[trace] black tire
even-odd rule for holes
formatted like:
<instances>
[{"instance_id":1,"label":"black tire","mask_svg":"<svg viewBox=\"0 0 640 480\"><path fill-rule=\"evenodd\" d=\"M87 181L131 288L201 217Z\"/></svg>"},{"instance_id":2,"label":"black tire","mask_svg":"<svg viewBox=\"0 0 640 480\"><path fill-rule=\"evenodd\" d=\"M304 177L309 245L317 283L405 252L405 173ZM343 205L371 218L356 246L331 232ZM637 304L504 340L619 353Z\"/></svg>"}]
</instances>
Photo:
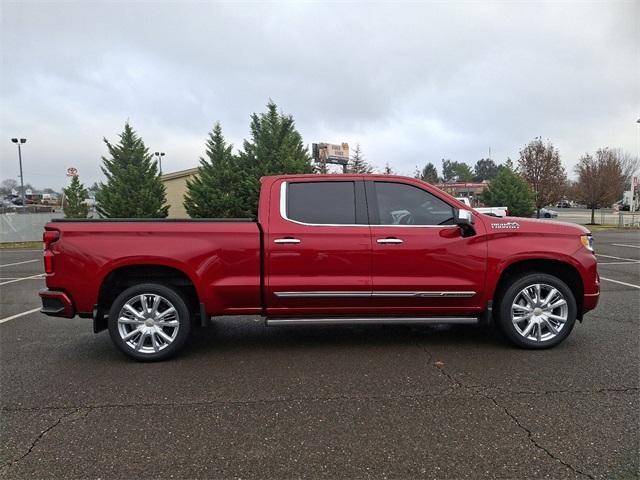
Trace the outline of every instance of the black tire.
<instances>
[{"instance_id":1,"label":"black tire","mask_svg":"<svg viewBox=\"0 0 640 480\"><path fill-rule=\"evenodd\" d=\"M123 291L114 301L109 311L108 328L113 343L125 354L137 360L150 362L168 359L180 351L184 346L190 336L192 324L192 316L185 299L179 291L164 285L148 283L134 286ZM168 337L173 336L171 342L166 342L154 332L142 340L142 350L155 349L158 343L162 345L158 351L138 351L126 341L122 337L118 319L126 303L134 300L144 294L162 297L162 305L174 307L175 313L170 315L171 323L178 323L177 327L168 326L162 327L165 334L169 333ZM131 317L134 322L142 322L136 317ZM173 335L173 328L177 328L177 332ZM132 341L143 336L132 337ZM145 325L140 324L139 327L144 327ZM148 342L154 344L148 346ZM166 307L165 312L170 309Z\"/></svg>"},{"instance_id":2,"label":"black tire","mask_svg":"<svg viewBox=\"0 0 640 480\"><path fill-rule=\"evenodd\" d=\"M528 273L513 279L507 287L498 294L497 302L497 325L507 338L514 344L522 348L533 349L543 349L556 346L567 338L575 325L577 313L576 301L572 291L564 282L555 276L543 273ZM512 306L518 295L527 287L536 284L540 284L555 288L566 302L567 311L566 312L567 318L562 327L553 338L537 340L528 338L522 335L527 331L520 332L512 320ZM534 327L534 332L539 328L549 335L553 334L544 323L542 327Z\"/></svg>"}]
</instances>

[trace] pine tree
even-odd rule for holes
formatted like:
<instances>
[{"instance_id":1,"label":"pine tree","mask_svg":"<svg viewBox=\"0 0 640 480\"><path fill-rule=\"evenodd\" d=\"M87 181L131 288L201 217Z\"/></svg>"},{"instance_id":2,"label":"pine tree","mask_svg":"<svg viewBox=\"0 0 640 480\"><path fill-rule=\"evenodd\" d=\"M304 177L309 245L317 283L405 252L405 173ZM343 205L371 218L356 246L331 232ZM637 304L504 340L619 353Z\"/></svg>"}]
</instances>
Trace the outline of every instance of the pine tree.
<instances>
[{"instance_id":1,"label":"pine tree","mask_svg":"<svg viewBox=\"0 0 640 480\"><path fill-rule=\"evenodd\" d=\"M167 216L169 207L166 203L166 197L165 188L158 174L157 166L141 138L137 135L130 125L126 123L118 144L112 144L105 138L104 140L111 158L102 157L103 163L102 170L107 179L106 183L101 183L96 196L96 208L100 215L110 218L162 218Z\"/></svg>"},{"instance_id":2,"label":"pine tree","mask_svg":"<svg viewBox=\"0 0 640 480\"><path fill-rule=\"evenodd\" d=\"M373 172L373 168L365 159L361 149L360 144L357 144L353 154L347 167L347 173L354 174L369 174Z\"/></svg>"},{"instance_id":3,"label":"pine tree","mask_svg":"<svg viewBox=\"0 0 640 480\"><path fill-rule=\"evenodd\" d=\"M219 121L215 125L206 142L206 158L201 157L197 175L192 179L187 180L187 191L184 198L184 205L187 212L192 218L209 218L216 217L227 218L240 217L244 215L242 198L238 195L241 182L240 172L237 158L232 153L232 145L226 143Z\"/></svg>"},{"instance_id":4,"label":"pine tree","mask_svg":"<svg viewBox=\"0 0 640 480\"><path fill-rule=\"evenodd\" d=\"M438 179L438 174L437 169L433 163L429 162L422 170L418 172L417 178L429 183L434 184L438 183L439 177Z\"/></svg>"},{"instance_id":5,"label":"pine tree","mask_svg":"<svg viewBox=\"0 0 640 480\"><path fill-rule=\"evenodd\" d=\"M396 174L388 162L387 162L383 170L383 174L388 175L394 175Z\"/></svg>"},{"instance_id":6,"label":"pine tree","mask_svg":"<svg viewBox=\"0 0 640 480\"><path fill-rule=\"evenodd\" d=\"M74 175L69 186L63 189L64 201L63 210L66 218L87 218L89 209L88 205L84 202L87 196L87 191L82 183L81 185L78 175Z\"/></svg>"},{"instance_id":7,"label":"pine tree","mask_svg":"<svg viewBox=\"0 0 640 480\"><path fill-rule=\"evenodd\" d=\"M491 180L496 177L498 171L498 167L492 159L488 158L489 159L481 159L477 161L474 167L474 176L473 180L476 182L481 182L484 180Z\"/></svg>"},{"instance_id":8,"label":"pine tree","mask_svg":"<svg viewBox=\"0 0 640 480\"><path fill-rule=\"evenodd\" d=\"M254 113L251 117L250 127L251 139L243 142L243 150L239 155L239 167L242 172L243 180L237 192L242 201L243 207L243 216L256 216L257 212L260 183L260 177L268 175L293 174L313 173L314 169L308 150L303 144L301 135L297 130L292 116L278 112L278 107L273 101L269 101L266 112L260 114Z\"/></svg>"},{"instance_id":9,"label":"pine tree","mask_svg":"<svg viewBox=\"0 0 640 480\"><path fill-rule=\"evenodd\" d=\"M442 163L443 181L446 182L452 181L465 182L470 182L473 178L473 172L468 164L462 162L452 161L449 159L442 159Z\"/></svg>"},{"instance_id":10,"label":"pine tree","mask_svg":"<svg viewBox=\"0 0 640 480\"><path fill-rule=\"evenodd\" d=\"M534 196L527 182L521 177L508 168L501 168L496 176L482 194L482 200L485 205L490 206L506 206L512 216L530 217L534 210Z\"/></svg>"}]
</instances>

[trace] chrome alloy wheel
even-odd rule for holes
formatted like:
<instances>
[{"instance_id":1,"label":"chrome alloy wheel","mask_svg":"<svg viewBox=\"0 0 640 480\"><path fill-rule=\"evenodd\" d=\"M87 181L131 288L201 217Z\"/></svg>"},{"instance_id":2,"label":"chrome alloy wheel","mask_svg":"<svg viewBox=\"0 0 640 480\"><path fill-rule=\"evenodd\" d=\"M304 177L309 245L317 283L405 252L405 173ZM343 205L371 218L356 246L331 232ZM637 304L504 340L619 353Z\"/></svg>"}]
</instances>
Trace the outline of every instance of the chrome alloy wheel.
<instances>
[{"instance_id":1,"label":"chrome alloy wheel","mask_svg":"<svg viewBox=\"0 0 640 480\"><path fill-rule=\"evenodd\" d=\"M562 293L557 289L549 285L536 283L525 287L517 294L511 307L511 318L514 326L519 335L531 341L542 342L550 340L557 336L564 327L568 319L568 304Z\"/></svg>"},{"instance_id":2,"label":"chrome alloy wheel","mask_svg":"<svg viewBox=\"0 0 640 480\"><path fill-rule=\"evenodd\" d=\"M119 334L124 342L135 351L145 354L157 353L170 345L176 338L179 328L178 314L173 304L163 296L149 293L137 295L125 303L119 313L117 322Z\"/></svg>"}]
</instances>

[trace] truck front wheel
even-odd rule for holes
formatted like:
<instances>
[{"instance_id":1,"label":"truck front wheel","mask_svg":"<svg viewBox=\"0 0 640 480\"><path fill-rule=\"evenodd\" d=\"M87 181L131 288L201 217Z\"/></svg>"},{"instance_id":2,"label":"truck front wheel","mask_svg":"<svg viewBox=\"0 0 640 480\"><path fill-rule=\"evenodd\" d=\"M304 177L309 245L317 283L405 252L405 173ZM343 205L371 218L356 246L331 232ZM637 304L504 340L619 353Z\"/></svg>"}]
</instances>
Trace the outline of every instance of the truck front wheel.
<instances>
[{"instance_id":1,"label":"truck front wheel","mask_svg":"<svg viewBox=\"0 0 640 480\"><path fill-rule=\"evenodd\" d=\"M115 300L109 312L108 327L111 338L115 345L127 355L141 361L157 361L166 359L177 353L184 345L190 335L191 321L189 309L185 300L178 291L163 285L150 283L137 285L129 288L122 292Z\"/></svg>"},{"instance_id":2,"label":"truck front wheel","mask_svg":"<svg viewBox=\"0 0 640 480\"><path fill-rule=\"evenodd\" d=\"M577 312L576 302L573 293L563 281L554 276L541 273L531 273L519 277L508 286L498 300L498 325L505 335L515 344L523 348L540 349L552 347L560 343L569 335L575 324Z\"/></svg>"}]
</instances>

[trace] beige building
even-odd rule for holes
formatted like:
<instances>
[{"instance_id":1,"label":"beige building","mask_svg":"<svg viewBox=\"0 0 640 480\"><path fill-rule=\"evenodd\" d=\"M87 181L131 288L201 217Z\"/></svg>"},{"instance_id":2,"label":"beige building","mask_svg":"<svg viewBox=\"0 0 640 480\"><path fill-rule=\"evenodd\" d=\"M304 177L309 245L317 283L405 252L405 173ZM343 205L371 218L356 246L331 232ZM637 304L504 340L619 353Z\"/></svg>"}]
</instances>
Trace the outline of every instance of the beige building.
<instances>
[{"instance_id":1,"label":"beige building","mask_svg":"<svg viewBox=\"0 0 640 480\"><path fill-rule=\"evenodd\" d=\"M186 183L187 179L192 178L197 172L198 168L189 169L165 174L160 177L166 189L167 204L171 207L169 209L168 218L189 218L183 204L184 198L187 188Z\"/></svg>"}]
</instances>

